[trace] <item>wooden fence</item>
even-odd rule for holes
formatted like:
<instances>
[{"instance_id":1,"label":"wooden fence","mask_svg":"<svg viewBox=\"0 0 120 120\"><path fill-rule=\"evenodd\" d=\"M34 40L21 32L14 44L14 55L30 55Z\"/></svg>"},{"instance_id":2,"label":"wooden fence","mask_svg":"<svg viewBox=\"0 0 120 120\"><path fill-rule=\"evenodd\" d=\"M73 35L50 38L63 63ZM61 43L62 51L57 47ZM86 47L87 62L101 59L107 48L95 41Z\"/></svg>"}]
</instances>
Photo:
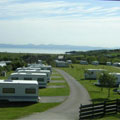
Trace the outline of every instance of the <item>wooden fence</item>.
<instances>
[{"instance_id":1,"label":"wooden fence","mask_svg":"<svg viewBox=\"0 0 120 120\"><path fill-rule=\"evenodd\" d=\"M85 105L81 105L80 107L80 111L79 120L89 119L93 118L92 119L100 117L105 117L103 116L107 115L118 114L116 113L120 112L120 99L115 99L117 100L113 100L105 101L101 103L91 104Z\"/></svg>"}]
</instances>

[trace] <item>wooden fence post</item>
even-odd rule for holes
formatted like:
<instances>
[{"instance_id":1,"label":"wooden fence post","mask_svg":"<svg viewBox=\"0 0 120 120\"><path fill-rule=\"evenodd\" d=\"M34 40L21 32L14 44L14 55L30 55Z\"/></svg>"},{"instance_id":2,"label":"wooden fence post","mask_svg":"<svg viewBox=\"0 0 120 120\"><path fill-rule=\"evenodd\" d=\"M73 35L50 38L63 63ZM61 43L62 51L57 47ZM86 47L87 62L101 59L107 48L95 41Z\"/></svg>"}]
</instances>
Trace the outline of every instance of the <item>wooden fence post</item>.
<instances>
[{"instance_id":1,"label":"wooden fence post","mask_svg":"<svg viewBox=\"0 0 120 120\"><path fill-rule=\"evenodd\" d=\"M94 103L93 101L92 108L92 118L94 118Z\"/></svg>"},{"instance_id":2,"label":"wooden fence post","mask_svg":"<svg viewBox=\"0 0 120 120\"><path fill-rule=\"evenodd\" d=\"M82 105L81 103L79 110L80 108L79 115L79 120L81 119L81 113Z\"/></svg>"},{"instance_id":3,"label":"wooden fence post","mask_svg":"<svg viewBox=\"0 0 120 120\"><path fill-rule=\"evenodd\" d=\"M120 112L120 99L118 99L117 106L117 112Z\"/></svg>"},{"instance_id":4,"label":"wooden fence post","mask_svg":"<svg viewBox=\"0 0 120 120\"><path fill-rule=\"evenodd\" d=\"M116 115L118 112L118 102L119 102L117 98L116 100Z\"/></svg>"},{"instance_id":5,"label":"wooden fence post","mask_svg":"<svg viewBox=\"0 0 120 120\"><path fill-rule=\"evenodd\" d=\"M106 101L104 101L104 111L103 116L107 115L106 114Z\"/></svg>"},{"instance_id":6,"label":"wooden fence post","mask_svg":"<svg viewBox=\"0 0 120 120\"><path fill-rule=\"evenodd\" d=\"M103 101L105 102L97 103L97 104L93 102L93 104L83 105L81 103L79 110L80 108L79 115L79 120L87 119L90 118L88 119L93 119L99 117L104 117L105 115L109 115L116 114L120 112L120 99L114 99L116 100Z\"/></svg>"}]
</instances>

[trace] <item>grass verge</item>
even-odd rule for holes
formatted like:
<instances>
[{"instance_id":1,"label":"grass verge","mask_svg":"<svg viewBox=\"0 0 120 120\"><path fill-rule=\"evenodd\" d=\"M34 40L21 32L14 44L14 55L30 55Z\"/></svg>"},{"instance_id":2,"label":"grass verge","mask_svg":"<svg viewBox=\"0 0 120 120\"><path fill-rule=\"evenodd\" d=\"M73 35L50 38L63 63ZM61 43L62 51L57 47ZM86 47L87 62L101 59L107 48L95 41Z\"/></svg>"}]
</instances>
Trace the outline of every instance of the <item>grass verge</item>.
<instances>
[{"instance_id":1,"label":"grass verge","mask_svg":"<svg viewBox=\"0 0 120 120\"><path fill-rule=\"evenodd\" d=\"M61 68L65 71L71 75L86 88L89 93L91 97L92 101L94 101L94 103L101 102L108 99L110 100L114 99L118 99L116 98L120 99L120 95L116 94L118 93L113 92L113 90L114 88L111 89L111 94L110 98L107 98L107 94L108 90L107 88L104 88L102 92L101 89L101 88L94 85L95 82L98 82L95 80L85 80L84 77L84 70L87 69L105 69L109 71L110 72L120 72L120 69L110 66L106 66L100 65L96 66L90 65L81 65L75 64L73 68ZM120 118L120 114L112 116L107 116L104 118L98 119L101 120L119 120Z\"/></svg>"},{"instance_id":2,"label":"grass verge","mask_svg":"<svg viewBox=\"0 0 120 120\"><path fill-rule=\"evenodd\" d=\"M58 72L57 75L58 73L60 77L61 76L60 78L52 78L52 80L62 80L66 82L62 83L48 83L48 86L52 85L56 85L59 86L63 85L66 87L64 88L50 88L40 89L39 92L39 96L68 96L70 91L69 88L69 87L64 78L65 77L62 77ZM54 75L53 74L53 76L54 76ZM55 76L56 76L56 75L55 74Z\"/></svg>"},{"instance_id":3,"label":"grass verge","mask_svg":"<svg viewBox=\"0 0 120 120\"><path fill-rule=\"evenodd\" d=\"M6 103L8 104L4 103L6 104L0 104L0 120L11 120L23 117L37 112L42 112L47 110L60 104L62 103L38 103L34 104L24 103ZM69 95L69 88L66 82L62 84L66 86L65 88L50 88L40 89L39 91L39 95L42 96L65 96ZM47 83L51 85L54 84L60 85L63 83ZM62 76L58 74L60 73L55 73L59 76ZM10 73L9 72L6 78L8 77ZM0 79L5 79L5 77L4 77ZM56 80L59 78L53 78ZM64 78L61 79L64 80Z\"/></svg>"},{"instance_id":4,"label":"grass verge","mask_svg":"<svg viewBox=\"0 0 120 120\"><path fill-rule=\"evenodd\" d=\"M11 120L19 118L24 116L29 115L36 112L42 112L49 109L50 108L54 107L60 104L61 103L40 103L32 104L24 103L24 106L22 102L20 105L21 105L20 107L18 103L14 103L13 107L10 102L9 104L7 104L1 107L0 105L0 120Z\"/></svg>"}]
</instances>

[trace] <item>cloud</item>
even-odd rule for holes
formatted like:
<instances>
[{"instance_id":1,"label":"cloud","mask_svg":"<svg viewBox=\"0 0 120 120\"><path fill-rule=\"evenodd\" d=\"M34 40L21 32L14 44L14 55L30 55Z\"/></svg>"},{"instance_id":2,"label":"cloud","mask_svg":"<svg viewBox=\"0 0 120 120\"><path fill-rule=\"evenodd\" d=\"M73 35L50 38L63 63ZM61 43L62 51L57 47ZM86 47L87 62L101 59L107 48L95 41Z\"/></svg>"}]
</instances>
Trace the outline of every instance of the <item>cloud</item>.
<instances>
[{"instance_id":1,"label":"cloud","mask_svg":"<svg viewBox=\"0 0 120 120\"><path fill-rule=\"evenodd\" d=\"M119 5L115 7L116 6L110 6L108 5L107 7L101 4L95 4L87 2L74 2L76 1L69 2L72 0L61 1L62 0L56 1L42 0L0 0L0 23L1 43L24 44L32 43L35 44L68 44L68 43L72 45L86 45L93 46L93 42L95 47L96 46L107 46L105 47L112 46L117 46L119 42L120 38L119 32L120 30L120 18L119 13L120 15L120 9Z\"/></svg>"},{"instance_id":2,"label":"cloud","mask_svg":"<svg viewBox=\"0 0 120 120\"><path fill-rule=\"evenodd\" d=\"M38 18L55 17L71 17L69 16L83 17L87 16L94 17L98 16L100 17L104 16L108 14L108 16L111 15L118 15L120 11L120 7L111 7L106 8L102 6L98 5L92 5L91 3L87 2L77 2L59 1L53 1L49 2L39 1L30 0L29 2L23 2L19 0L0 0L0 19L7 19L11 18L14 19L18 18L16 19L22 18L20 19L27 18Z\"/></svg>"}]
</instances>

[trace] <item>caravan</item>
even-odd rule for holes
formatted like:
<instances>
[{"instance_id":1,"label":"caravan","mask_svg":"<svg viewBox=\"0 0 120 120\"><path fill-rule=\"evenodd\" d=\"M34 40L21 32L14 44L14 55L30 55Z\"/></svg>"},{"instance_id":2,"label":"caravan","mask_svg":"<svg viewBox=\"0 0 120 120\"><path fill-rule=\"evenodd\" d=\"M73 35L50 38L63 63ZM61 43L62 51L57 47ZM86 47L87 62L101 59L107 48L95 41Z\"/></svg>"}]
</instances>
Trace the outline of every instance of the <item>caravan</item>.
<instances>
[{"instance_id":1,"label":"caravan","mask_svg":"<svg viewBox=\"0 0 120 120\"><path fill-rule=\"evenodd\" d=\"M86 79L97 79L97 76L98 74L103 72L107 70L103 69L86 69L84 73L85 80Z\"/></svg>"},{"instance_id":2,"label":"caravan","mask_svg":"<svg viewBox=\"0 0 120 120\"><path fill-rule=\"evenodd\" d=\"M50 82L50 71L48 70L41 70L36 69L32 70L18 70L19 73L46 73L47 75L47 82Z\"/></svg>"},{"instance_id":3,"label":"caravan","mask_svg":"<svg viewBox=\"0 0 120 120\"><path fill-rule=\"evenodd\" d=\"M20 70L41 70L41 68L36 68L24 67L19 67L21 68L17 68L16 71L17 72Z\"/></svg>"},{"instance_id":4,"label":"caravan","mask_svg":"<svg viewBox=\"0 0 120 120\"><path fill-rule=\"evenodd\" d=\"M39 69L40 68L42 70L50 70L50 71L52 75L52 66L48 65L40 64L32 64L28 67L31 69Z\"/></svg>"},{"instance_id":5,"label":"caravan","mask_svg":"<svg viewBox=\"0 0 120 120\"><path fill-rule=\"evenodd\" d=\"M39 101L38 92L38 82L36 81L32 81L16 80L0 80L0 101L6 101L4 100L11 102L37 102Z\"/></svg>"},{"instance_id":6,"label":"caravan","mask_svg":"<svg viewBox=\"0 0 120 120\"><path fill-rule=\"evenodd\" d=\"M9 78L9 79L14 80L37 80L38 82L39 87L42 88L40 87L45 88L47 85L47 74L45 73L23 73L15 72L17 73L12 73Z\"/></svg>"}]
</instances>

